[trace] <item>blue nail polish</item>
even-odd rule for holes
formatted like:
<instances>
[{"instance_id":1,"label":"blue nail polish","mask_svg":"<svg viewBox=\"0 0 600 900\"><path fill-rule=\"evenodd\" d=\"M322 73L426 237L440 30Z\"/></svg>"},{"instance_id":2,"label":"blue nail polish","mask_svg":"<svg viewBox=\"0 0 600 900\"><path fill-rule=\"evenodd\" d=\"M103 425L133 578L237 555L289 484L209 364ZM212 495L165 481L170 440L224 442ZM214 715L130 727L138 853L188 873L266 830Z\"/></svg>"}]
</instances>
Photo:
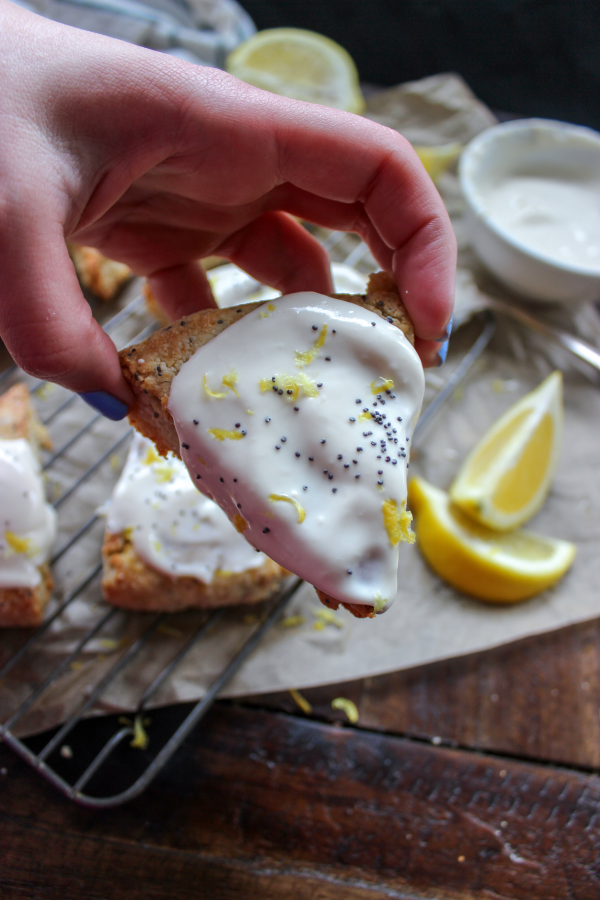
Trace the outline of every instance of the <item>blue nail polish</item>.
<instances>
[{"instance_id":1,"label":"blue nail polish","mask_svg":"<svg viewBox=\"0 0 600 900\"><path fill-rule=\"evenodd\" d=\"M96 391L92 392L83 392L78 395L89 405L107 418L114 421L122 420L127 414L128 410L127 406L115 397L104 391Z\"/></svg>"},{"instance_id":2,"label":"blue nail polish","mask_svg":"<svg viewBox=\"0 0 600 900\"><path fill-rule=\"evenodd\" d=\"M445 336L447 340L450 336L452 332L453 320L453 312L446 328L445 335Z\"/></svg>"},{"instance_id":3,"label":"blue nail polish","mask_svg":"<svg viewBox=\"0 0 600 900\"><path fill-rule=\"evenodd\" d=\"M449 340L446 340L440 347L438 354L438 366L443 365L446 359L447 354L448 350Z\"/></svg>"}]
</instances>

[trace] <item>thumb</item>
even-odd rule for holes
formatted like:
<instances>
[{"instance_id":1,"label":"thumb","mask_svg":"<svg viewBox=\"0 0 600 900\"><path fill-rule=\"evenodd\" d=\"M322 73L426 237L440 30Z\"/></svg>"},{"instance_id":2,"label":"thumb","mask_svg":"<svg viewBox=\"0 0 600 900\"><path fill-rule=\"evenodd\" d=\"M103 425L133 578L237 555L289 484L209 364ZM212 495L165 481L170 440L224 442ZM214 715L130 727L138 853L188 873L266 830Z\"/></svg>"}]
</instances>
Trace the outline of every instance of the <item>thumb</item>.
<instances>
[{"instance_id":1,"label":"thumb","mask_svg":"<svg viewBox=\"0 0 600 900\"><path fill-rule=\"evenodd\" d=\"M93 318L90 308L82 294L66 246L62 230L58 224L49 230L39 223L22 235L18 215L12 229L0 227L0 334L13 358L24 371L39 378L49 380L81 394L94 406L110 418L123 418L134 399L121 373L116 347Z\"/></svg>"}]
</instances>

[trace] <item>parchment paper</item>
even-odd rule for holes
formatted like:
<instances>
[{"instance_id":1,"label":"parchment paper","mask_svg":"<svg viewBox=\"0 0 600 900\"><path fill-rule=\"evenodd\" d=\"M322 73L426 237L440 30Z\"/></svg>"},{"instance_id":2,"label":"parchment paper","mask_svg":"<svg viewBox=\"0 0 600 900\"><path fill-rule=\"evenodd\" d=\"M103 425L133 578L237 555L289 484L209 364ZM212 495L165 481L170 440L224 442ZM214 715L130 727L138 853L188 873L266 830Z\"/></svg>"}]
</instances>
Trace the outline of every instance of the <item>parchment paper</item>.
<instances>
[{"instance_id":1,"label":"parchment paper","mask_svg":"<svg viewBox=\"0 0 600 900\"><path fill-rule=\"evenodd\" d=\"M557 366L564 370L566 428L561 461L548 502L528 528L568 539L578 544L578 556L570 573L552 589L525 603L507 607L487 605L461 596L439 580L423 562L416 547L402 547L399 594L389 612L373 620L357 620L341 609L334 623L325 623L313 588L302 586L285 615L302 617L296 627L276 626L223 693L234 696L352 680L473 652L600 615L600 593L597 588L598 552L600 545L600 471L597 448L600 436L600 394L595 373L508 322L500 322L494 341L469 378L420 437L411 460L411 470L447 488L466 453L490 425L507 408ZM389 90L369 101L369 114L422 143L464 142L495 120L457 76L443 75ZM18 734L33 733L56 724L77 708L104 674L150 624L153 617L115 612L97 636L86 644L77 661L14 728ZM0 718L5 720L20 699L74 648L87 629L106 612L96 580L57 620L34 655L29 654L0 687ZM249 636L265 610L230 610L206 640L197 645L152 701L156 705L198 699L238 646ZM176 653L204 616L198 612L171 616L134 665L128 668L92 711L134 710L147 685ZM460 268L457 289L457 321L464 323L486 304L486 294L503 292L476 266L461 227L462 204L455 174L448 173L438 185L452 216L460 247ZM118 458L110 459L60 509L59 547L109 495L127 450L124 445ZM50 488L60 493L127 429L125 425L98 421L52 470ZM98 561L102 527L97 523L57 565L58 596L68 593ZM594 307L586 307L573 314L562 311L535 312L572 330L599 346L600 320ZM475 323L463 327L453 340L448 365L426 375L428 400L435 395L478 330ZM55 443L62 446L91 415L78 401L56 419ZM0 635L0 666L27 637L21 631ZM65 394L58 389L41 402L46 412L64 400ZM142 315L116 338L123 344L145 321ZM367 255L360 264L367 271L371 264Z\"/></svg>"}]
</instances>

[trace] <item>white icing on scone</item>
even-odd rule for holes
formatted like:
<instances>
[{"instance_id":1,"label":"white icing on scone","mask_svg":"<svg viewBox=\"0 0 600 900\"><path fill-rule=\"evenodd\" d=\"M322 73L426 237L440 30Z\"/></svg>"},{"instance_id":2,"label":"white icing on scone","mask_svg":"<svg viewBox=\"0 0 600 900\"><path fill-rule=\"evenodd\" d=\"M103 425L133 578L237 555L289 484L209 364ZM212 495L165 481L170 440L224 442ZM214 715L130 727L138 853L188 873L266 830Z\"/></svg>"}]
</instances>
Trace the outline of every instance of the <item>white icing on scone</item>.
<instances>
[{"instance_id":1,"label":"white icing on scone","mask_svg":"<svg viewBox=\"0 0 600 900\"><path fill-rule=\"evenodd\" d=\"M23 439L0 440L0 513L1 517L0 540L0 588L34 588L42 582L39 567L47 561L56 533L56 513L46 500L40 464L28 442Z\"/></svg>"},{"instance_id":2,"label":"white icing on scone","mask_svg":"<svg viewBox=\"0 0 600 900\"><path fill-rule=\"evenodd\" d=\"M405 507L407 470L411 438L424 395L423 367L413 347L398 327L360 306L307 291L271 301L239 320L203 346L181 368L171 384L169 406L181 444L181 454L198 489L217 502L231 520L242 515L247 540L282 565L341 602L373 606L382 612L396 594L400 540L413 540Z\"/></svg>"},{"instance_id":3,"label":"white icing on scone","mask_svg":"<svg viewBox=\"0 0 600 900\"><path fill-rule=\"evenodd\" d=\"M151 441L136 434L124 468L105 513L107 532L114 534L124 534L131 540L138 555L144 562L172 578L186 576L194 577L206 585L211 583L215 573L239 573L259 567L265 563L265 554L258 553L244 540L219 507L196 490L184 464L170 453L167 459L159 457Z\"/></svg>"}]
</instances>

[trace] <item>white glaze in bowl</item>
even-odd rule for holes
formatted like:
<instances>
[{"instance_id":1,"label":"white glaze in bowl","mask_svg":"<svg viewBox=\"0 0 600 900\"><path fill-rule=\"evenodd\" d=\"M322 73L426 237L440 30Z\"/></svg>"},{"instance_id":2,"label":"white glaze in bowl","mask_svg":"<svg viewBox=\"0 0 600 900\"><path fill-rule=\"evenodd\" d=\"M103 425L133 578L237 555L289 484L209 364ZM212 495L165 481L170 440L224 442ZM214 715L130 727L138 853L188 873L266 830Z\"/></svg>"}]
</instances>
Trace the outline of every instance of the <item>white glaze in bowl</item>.
<instances>
[{"instance_id":1,"label":"white glaze in bowl","mask_svg":"<svg viewBox=\"0 0 600 900\"><path fill-rule=\"evenodd\" d=\"M510 289L533 301L574 304L600 299L600 269L597 264L588 265L562 259L548 245L548 250L530 245L495 217L490 198L501 182L509 178L548 178L585 188L600 210L600 134L587 128L541 119L530 119L504 123L482 132L465 149L460 164L459 173L466 206L466 224L471 244L479 259Z\"/></svg>"}]
</instances>

